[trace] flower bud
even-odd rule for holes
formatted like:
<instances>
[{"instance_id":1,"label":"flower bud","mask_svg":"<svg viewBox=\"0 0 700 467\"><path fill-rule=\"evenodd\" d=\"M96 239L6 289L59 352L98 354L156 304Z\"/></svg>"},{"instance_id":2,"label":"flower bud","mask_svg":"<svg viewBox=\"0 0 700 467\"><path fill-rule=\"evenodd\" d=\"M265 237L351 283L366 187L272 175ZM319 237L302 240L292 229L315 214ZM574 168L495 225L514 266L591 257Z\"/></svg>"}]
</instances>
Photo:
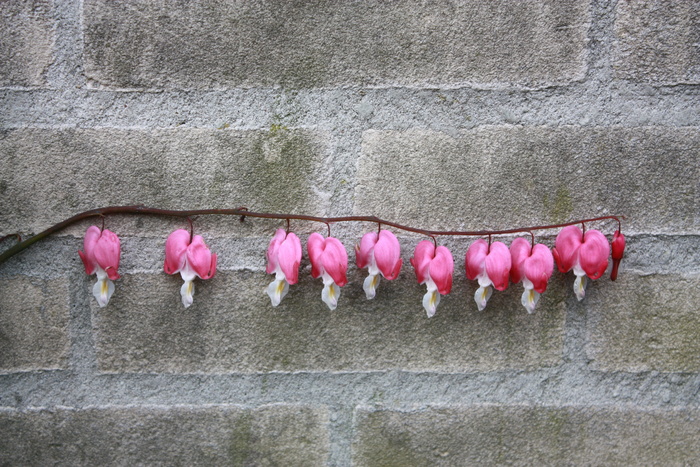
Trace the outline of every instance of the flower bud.
<instances>
[{"instance_id":1,"label":"flower bud","mask_svg":"<svg viewBox=\"0 0 700 467\"><path fill-rule=\"evenodd\" d=\"M615 281L617 277L619 265L624 255L624 250L626 245L626 241L625 236L618 231L615 231L613 238L612 245L612 255L613 265L611 273L611 280Z\"/></svg>"}]
</instances>

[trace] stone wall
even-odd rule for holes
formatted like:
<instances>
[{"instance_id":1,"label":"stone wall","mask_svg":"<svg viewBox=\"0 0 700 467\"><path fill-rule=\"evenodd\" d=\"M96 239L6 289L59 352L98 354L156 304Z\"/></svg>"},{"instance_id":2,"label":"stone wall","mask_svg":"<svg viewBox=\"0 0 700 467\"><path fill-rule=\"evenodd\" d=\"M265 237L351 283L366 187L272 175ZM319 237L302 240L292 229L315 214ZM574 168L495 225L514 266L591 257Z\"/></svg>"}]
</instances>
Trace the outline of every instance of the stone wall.
<instances>
[{"instance_id":1,"label":"stone wall","mask_svg":"<svg viewBox=\"0 0 700 467\"><path fill-rule=\"evenodd\" d=\"M186 310L179 301L180 278L162 272L165 238L174 229L188 227L182 219L113 215L104 223L122 239L121 277L108 307L98 308L77 252L89 222L81 222L45 239L0 266L0 465L337 465L634 464L687 465L700 463L700 9L699 1L412 1L217 1L7 0L0 3L0 234L29 236L79 212L103 206L140 204L168 209L231 208L322 216L372 215L426 229L503 229L620 214L628 245L617 282L605 277L591 283L583 302L572 294L573 275L556 272L534 315L520 306L521 285L496 293L481 313L472 300L477 285L464 276L464 255L472 238L440 238L455 256L454 287L428 320L409 259L421 236L398 231L405 266L395 282L383 281L374 300L366 300L352 247L373 224L334 224L331 233L345 243L352 262L337 310L329 312L304 252L299 282L276 309L266 295L265 252L271 236L285 221L208 216L194 218L195 229L219 257L217 276L197 283L194 304ZM325 225L291 221L302 241ZM610 236L617 226L610 221L590 224ZM537 239L552 247L556 231L540 231Z\"/></svg>"}]
</instances>

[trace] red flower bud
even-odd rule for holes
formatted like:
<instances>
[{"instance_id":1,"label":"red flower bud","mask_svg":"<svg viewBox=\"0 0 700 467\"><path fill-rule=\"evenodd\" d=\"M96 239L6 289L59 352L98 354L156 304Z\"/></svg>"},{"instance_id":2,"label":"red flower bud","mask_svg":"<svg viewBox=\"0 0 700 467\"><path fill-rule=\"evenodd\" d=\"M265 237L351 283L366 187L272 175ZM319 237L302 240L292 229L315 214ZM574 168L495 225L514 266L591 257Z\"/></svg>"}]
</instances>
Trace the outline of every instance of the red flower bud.
<instances>
[{"instance_id":1,"label":"red flower bud","mask_svg":"<svg viewBox=\"0 0 700 467\"><path fill-rule=\"evenodd\" d=\"M626 241L625 236L618 231L615 231L613 238L612 245L612 255L613 265L611 273L611 280L615 281L617 277L619 265L624 255L624 250L626 245Z\"/></svg>"}]
</instances>

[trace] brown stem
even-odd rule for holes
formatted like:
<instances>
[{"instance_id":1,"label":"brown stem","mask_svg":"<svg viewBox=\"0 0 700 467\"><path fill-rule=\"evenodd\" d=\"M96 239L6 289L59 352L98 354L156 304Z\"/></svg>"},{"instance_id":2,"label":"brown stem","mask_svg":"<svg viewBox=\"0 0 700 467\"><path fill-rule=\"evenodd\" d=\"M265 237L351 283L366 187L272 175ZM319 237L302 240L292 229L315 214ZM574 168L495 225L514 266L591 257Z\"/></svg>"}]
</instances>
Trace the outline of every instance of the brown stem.
<instances>
[{"instance_id":1,"label":"brown stem","mask_svg":"<svg viewBox=\"0 0 700 467\"><path fill-rule=\"evenodd\" d=\"M193 239L193 222L192 220L188 215L187 219L190 229L190 237L189 242L192 243Z\"/></svg>"},{"instance_id":2,"label":"brown stem","mask_svg":"<svg viewBox=\"0 0 700 467\"><path fill-rule=\"evenodd\" d=\"M40 240L71 225L86 219L114 214L143 215L150 215L187 218L191 216L212 215L229 215L258 218L287 220L291 219L323 223L327 225L330 234L330 223L341 222L365 222L378 223L401 230L425 235L430 237L441 236L482 236L499 235L560 228L585 222L599 221L609 219L614 219L619 223L625 216L606 216L572 221L567 223L490 231L486 230L472 231L444 231L420 229L384 220L374 216L319 217L315 216L254 212L244 207L233 209L170 210L146 207L142 205L131 206L113 206L94 209L77 214L52 226L40 233L17 244L0 254L0 264Z\"/></svg>"}]
</instances>

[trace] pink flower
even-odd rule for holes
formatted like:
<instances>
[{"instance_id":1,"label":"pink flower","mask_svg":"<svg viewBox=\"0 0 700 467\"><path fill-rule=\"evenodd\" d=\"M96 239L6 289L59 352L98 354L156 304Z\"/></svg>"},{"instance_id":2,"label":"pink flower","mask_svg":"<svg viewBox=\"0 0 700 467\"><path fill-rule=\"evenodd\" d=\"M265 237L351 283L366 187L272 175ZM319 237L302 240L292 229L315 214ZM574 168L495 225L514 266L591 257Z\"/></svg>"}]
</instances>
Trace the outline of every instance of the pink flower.
<instances>
[{"instance_id":1,"label":"pink flower","mask_svg":"<svg viewBox=\"0 0 700 467\"><path fill-rule=\"evenodd\" d=\"M84 248L85 252L79 250L79 255L84 265L86 273L89 275L96 273L98 279L93 288L93 293L100 307L106 306L115 289L112 281L119 278L118 270L120 258L120 242L118 237L112 232L106 229L102 231L97 226L92 226L87 229L84 240Z\"/></svg>"},{"instance_id":2,"label":"pink flower","mask_svg":"<svg viewBox=\"0 0 700 467\"><path fill-rule=\"evenodd\" d=\"M416 277L420 285L427 284L427 292L424 296L423 301L423 305L429 318L433 316L440 301L440 295L445 295L450 293L452 284L452 276L454 268L454 261L451 253L446 247L442 246L435 247L434 243L428 240L422 240L415 248L414 255L410 260L415 270Z\"/></svg>"},{"instance_id":3,"label":"pink flower","mask_svg":"<svg viewBox=\"0 0 700 467\"><path fill-rule=\"evenodd\" d=\"M465 260L466 273L468 280L473 280L477 279L480 286L475 293L475 299L479 311L483 311L492 293L491 285L500 291L507 289L509 281L509 275L511 267L511 255L506 245L501 242L495 242L490 245L483 239L479 239L472 243L468 249Z\"/></svg>"},{"instance_id":4,"label":"pink flower","mask_svg":"<svg viewBox=\"0 0 700 467\"><path fill-rule=\"evenodd\" d=\"M215 275L217 255L212 254L201 236L196 235L192 238L188 231L179 229L170 234L166 242L166 255L164 265L164 271L168 274L180 273L184 283L180 290L183 305L187 308L193 303L194 286L193 282L194 278L209 279Z\"/></svg>"},{"instance_id":5,"label":"pink flower","mask_svg":"<svg viewBox=\"0 0 700 467\"><path fill-rule=\"evenodd\" d=\"M372 232L365 234L362 239L359 246L355 247L357 267L361 269L367 267L369 274L362 285L368 299L374 298L379 280L379 274L388 280L394 280L398 275L402 265L402 261L400 257L400 246L398 240L391 231L383 230L378 233Z\"/></svg>"},{"instance_id":6,"label":"pink flower","mask_svg":"<svg viewBox=\"0 0 700 467\"><path fill-rule=\"evenodd\" d=\"M537 244L532 248L529 241L522 237L516 239L511 243L510 250L512 262L510 277L513 283L523 282L524 290L521 302L529 313L533 313L540 296L546 289L547 283L553 272L554 261L553 256L549 248L542 244Z\"/></svg>"},{"instance_id":7,"label":"pink flower","mask_svg":"<svg viewBox=\"0 0 700 467\"><path fill-rule=\"evenodd\" d=\"M321 277L324 283L324 287L322 293L322 299L332 311L336 308L340 292L340 287L344 286L347 282L346 274L348 263L348 256L344 246L338 239L331 237L325 238L321 235L317 233L310 234L307 244L307 248L312 268L312 277L317 278Z\"/></svg>"},{"instance_id":8,"label":"pink flower","mask_svg":"<svg viewBox=\"0 0 700 467\"><path fill-rule=\"evenodd\" d=\"M565 273L573 269L577 277L574 283L574 290L579 301L585 297L586 276L593 280L600 278L607 268L610 251L610 246L604 235L597 230L587 230L584 235L579 227L573 225L563 228L556 238L553 254L560 272Z\"/></svg>"},{"instance_id":9,"label":"pink flower","mask_svg":"<svg viewBox=\"0 0 700 467\"><path fill-rule=\"evenodd\" d=\"M624 251L626 244L626 240L623 234L616 230L613 237L612 246L612 255L613 265L611 273L611 280L615 281L617 277L619 265L624 255Z\"/></svg>"},{"instance_id":10,"label":"pink flower","mask_svg":"<svg viewBox=\"0 0 700 467\"><path fill-rule=\"evenodd\" d=\"M266 271L269 274L275 274L275 280L270 283L266 290L271 300L273 306L277 306L286 295L289 289L289 285L297 284L298 278L298 271L301 260L302 252L301 244L299 238L293 233L288 233L283 229L278 229L271 241L268 248L267 255L268 264Z\"/></svg>"}]
</instances>

